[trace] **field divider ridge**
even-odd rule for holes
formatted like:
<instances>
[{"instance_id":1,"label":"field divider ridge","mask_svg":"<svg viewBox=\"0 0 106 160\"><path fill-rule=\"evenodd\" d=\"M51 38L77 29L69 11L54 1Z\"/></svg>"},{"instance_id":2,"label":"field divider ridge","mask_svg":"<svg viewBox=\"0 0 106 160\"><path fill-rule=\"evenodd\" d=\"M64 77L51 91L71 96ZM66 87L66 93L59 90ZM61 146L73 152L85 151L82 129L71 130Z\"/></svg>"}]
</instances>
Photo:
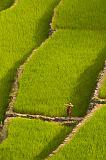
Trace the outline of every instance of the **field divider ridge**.
<instances>
[{"instance_id":1,"label":"field divider ridge","mask_svg":"<svg viewBox=\"0 0 106 160\"><path fill-rule=\"evenodd\" d=\"M93 96L91 101L94 101L95 103L102 104L106 104L106 99L103 99L99 97L99 91L103 83L104 79L106 76L106 60L104 66L104 67L102 71L100 73L98 77L98 81L94 94L94 96Z\"/></svg>"},{"instance_id":2,"label":"field divider ridge","mask_svg":"<svg viewBox=\"0 0 106 160\"><path fill-rule=\"evenodd\" d=\"M11 117L15 117L13 118L18 117L32 119L40 119L44 121L48 121L61 122L59 123L66 122L72 123L75 122L79 122L84 118L80 117L51 117L40 115L35 115L27 114L23 114L14 112L10 114L8 114L6 118Z\"/></svg>"}]
</instances>

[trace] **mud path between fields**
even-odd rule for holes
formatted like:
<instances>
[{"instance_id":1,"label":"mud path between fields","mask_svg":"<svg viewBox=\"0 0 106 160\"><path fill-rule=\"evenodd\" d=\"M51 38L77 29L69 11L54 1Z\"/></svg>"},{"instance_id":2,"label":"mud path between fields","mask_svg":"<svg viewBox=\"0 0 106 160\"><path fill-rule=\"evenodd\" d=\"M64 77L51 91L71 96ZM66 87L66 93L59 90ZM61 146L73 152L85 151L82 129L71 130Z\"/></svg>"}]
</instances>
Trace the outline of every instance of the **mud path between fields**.
<instances>
[{"instance_id":1,"label":"mud path between fields","mask_svg":"<svg viewBox=\"0 0 106 160\"><path fill-rule=\"evenodd\" d=\"M6 118L10 117L9 118L11 117L12 118L18 117L23 118L35 119L39 119L45 121L49 121L62 123L65 122L70 123L79 122L84 118L82 117L70 117L72 118L68 117L50 117L41 115L37 115L25 114L13 112L14 113L9 114L11 115L8 114Z\"/></svg>"}]
</instances>

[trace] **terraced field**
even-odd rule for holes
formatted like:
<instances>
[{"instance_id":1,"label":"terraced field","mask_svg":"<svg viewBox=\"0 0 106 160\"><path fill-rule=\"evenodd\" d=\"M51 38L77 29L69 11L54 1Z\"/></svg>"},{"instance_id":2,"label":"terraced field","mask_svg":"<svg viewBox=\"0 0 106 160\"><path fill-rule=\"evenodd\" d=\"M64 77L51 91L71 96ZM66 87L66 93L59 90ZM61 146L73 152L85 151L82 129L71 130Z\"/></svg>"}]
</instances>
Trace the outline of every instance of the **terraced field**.
<instances>
[{"instance_id":1,"label":"terraced field","mask_svg":"<svg viewBox=\"0 0 106 160\"><path fill-rule=\"evenodd\" d=\"M106 15L106 12L102 12L105 10L104 6L99 7L101 3L100 0L96 1L94 0L89 2L83 3L83 0L77 1L74 0L70 2L69 0L61 1L57 8L56 8L52 23L52 29L57 29L56 33L45 42L33 56L30 62L26 64L22 77L19 82L19 90L14 109L14 111L24 113L38 114L42 114L52 116L66 116L66 108L65 104L70 102L74 105L73 112L73 116L84 116L86 112L90 102L91 97L93 93L97 82L97 78L99 73L104 66L106 47L106 31L102 28L104 28L104 20L105 19L101 20L102 14ZM93 22L90 29L88 25L89 21ZM77 11L78 5L81 4L81 8ZM78 25L77 27L73 24L78 21ZM83 19L81 23L79 19ZM83 20L86 18L87 22ZM95 17L97 13L97 19ZM72 21L73 25L70 24ZM69 6L67 11L67 6ZM98 29L98 24L100 25Z\"/></svg>"},{"instance_id":2,"label":"terraced field","mask_svg":"<svg viewBox=\"0 0 106 160\"><path fill-rule=\"evenodd\" d=\"M35 159L38 160L43 159L54 149L58 146L58 145L65 137L71 130L71 129L65 126L51 122L45 122L38 120L32 120L26 119L17 118L9 120L8 133L8 137L0 146L0 160L26 160L24 159L29 160Z\"/></svg>"},{"instance_id":3,"label":"terraced field","mask_svg":"<svg viewBox=\"0 0 106 160\"><path fill-rule=\"evenodd\" d=\"M0 160L41 160L45 159L62 160L105 160L106 154L106 145L105 120L106 105L100 105L103 103L101 97L105 99L106 93L105 74L103 69L106 58L106 4L105 0L91 0L87 1L81 0L31 0L19 0L15 1L11 0L4 0L0 2L0 69L0 123ZM71 118L67 116L67 107L71 102L73 105ZM98 76L101 70L104 78L102 86ZM95 93L98 93L99 98L95 97Z\"/></svg>"},{"instance_id":4,"label":"terraced field","mask_svg":"<svg viewBox=\"0 0 106 160\"><path fill-rule=\"evenodd\" d=\"M44 41L46 37L47 39L49 29L49 25L53 12L53 10L56 5L58 1L59 0L47 0L45 4L43 0L39 0L39 2L36 0L31 0L33 1L27 0L28 1L23 0L19 0L15 6L0 13L0 65L0 115L0 121L3 120L4 115L8 104L9 94L11 89L12 83L13 83L17 68L21 64L23 63L27 56L31 54L32 50L40 45L42 41ZM21 19L20 17L21 14Z\"/></svg>"},{"instance_id":5,"label":"terraced field","mask_svg":"<svg viewBox=\"0 0 106 160\"><path fill-rule=\"evenodd\" d=\"M20 79L18 96L17 97L14 110L17 112L35 114L41 114L49 116L66 116L66 108L65 104L71 102L74 104L73 111L73 116L82 116L86 113L90 100L92 94L94 90L96 84L97 78L99 72L102 68L104 64L106 57L105 51L106 51L105 47L106 43L106 32L94 31L84 31L74 30L76 31L68 30L57 30L46 42L36 53L34 53L29 63L28 62L25 66L24 72L21 79ZM84 39L83 37L84 34Z\"/></svg>"}]
</instances>

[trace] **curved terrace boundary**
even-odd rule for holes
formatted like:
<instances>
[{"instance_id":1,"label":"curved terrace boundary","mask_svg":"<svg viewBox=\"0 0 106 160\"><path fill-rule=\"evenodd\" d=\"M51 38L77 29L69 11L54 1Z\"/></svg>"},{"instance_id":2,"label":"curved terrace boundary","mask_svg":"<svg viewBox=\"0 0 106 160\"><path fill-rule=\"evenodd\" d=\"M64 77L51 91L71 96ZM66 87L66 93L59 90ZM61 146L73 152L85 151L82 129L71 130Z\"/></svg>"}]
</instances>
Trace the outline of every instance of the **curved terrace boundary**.
<instances>
[{"instance_id":1,"label":"curved terrace boundary","mask_svg":"<svg viewBox=\"0 0 106 160\"><path fill-rule=\"evenodd\" d=\"M0 0L0 12L2 12L9 9L13 8L17 5L18 1L19 0Z\"/></svg>"}]
</instances>

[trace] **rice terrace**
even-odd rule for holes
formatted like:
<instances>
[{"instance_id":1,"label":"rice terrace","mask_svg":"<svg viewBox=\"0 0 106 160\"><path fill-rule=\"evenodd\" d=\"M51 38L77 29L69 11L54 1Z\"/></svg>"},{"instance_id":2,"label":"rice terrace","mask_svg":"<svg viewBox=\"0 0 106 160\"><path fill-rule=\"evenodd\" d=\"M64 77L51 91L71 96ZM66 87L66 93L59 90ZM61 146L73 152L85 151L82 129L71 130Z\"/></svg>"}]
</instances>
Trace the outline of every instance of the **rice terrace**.
<instances>
[{"instance_id":1,"label":"rice terrace","mask_svg":"<svg viewBox=\"0 0 106 160\"><path fill-rule=\"evenodd\" d=\"M106 160L106 0L0 0L0 160Z\"/></svg>"}]
</instances>

